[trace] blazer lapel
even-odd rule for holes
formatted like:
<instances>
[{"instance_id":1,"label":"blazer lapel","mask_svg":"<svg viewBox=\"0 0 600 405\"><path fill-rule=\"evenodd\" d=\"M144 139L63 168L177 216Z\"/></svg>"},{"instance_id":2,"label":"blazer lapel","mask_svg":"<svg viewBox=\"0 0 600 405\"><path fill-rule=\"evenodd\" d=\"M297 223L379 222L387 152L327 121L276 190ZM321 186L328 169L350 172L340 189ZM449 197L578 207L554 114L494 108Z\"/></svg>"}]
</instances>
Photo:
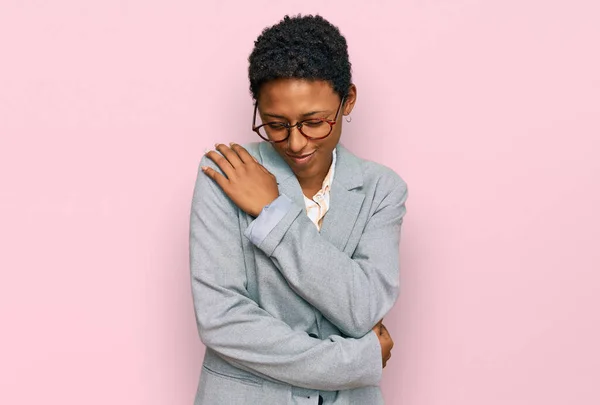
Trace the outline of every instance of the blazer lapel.
<instances>
[{"instance_id":1,"label":"blazer lapel","mask_svg":"<svg viewBox=\"0 0 600 405\"><path fill-rule=\"evenodd\" d=\"M292 170L282 157L275 150L269 142L262 142L259 149L262 160L262 165L276 177L280 194L284 194L294 201L297 204L303 207L305 206L302 190L298 181Z\"/></svg>"},{"instance_id":2,"label":"blazer lapel","mask_svg":"<svg viewBox=\"0 0 600 405\"><path fill-rule=\"evenodd\" d=\"M339 143L336 148L337 155L335 172L330 192L330 207L322 222L321 235L340 250L344 249L357 219L365 197L360 191L363 184L363 179L359 159ZM271 144L264 142L259 147L262 163L266 169L276 176L280 192L288 196L297 204L303 207L305 206L302 190L298 181L291 169L283 159L273 148Z\"/></svg>"},{"instance_id":3,"label":"blazer lapel","mask_svg":"<svg viewBox=\"0 0 600 405\"><path fill-rule=\"evenodd\" d=\"M365 196L361 191L363 183L363 178L359 160L344 147L340 144L337 145L337 156L335 172L330 192L330 207L322 222L321 231L321 235L324 237L340 250L343 251L345 247L359 215Z\"/></svg>"}]
</instances>

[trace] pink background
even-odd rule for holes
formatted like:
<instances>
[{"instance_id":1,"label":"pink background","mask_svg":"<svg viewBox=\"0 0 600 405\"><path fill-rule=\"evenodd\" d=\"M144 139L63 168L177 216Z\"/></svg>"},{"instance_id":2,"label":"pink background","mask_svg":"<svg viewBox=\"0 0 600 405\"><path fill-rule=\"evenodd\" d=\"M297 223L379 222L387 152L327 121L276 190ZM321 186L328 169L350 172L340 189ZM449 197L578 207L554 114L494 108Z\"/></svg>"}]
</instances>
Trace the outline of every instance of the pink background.
<instances>
[{"instance_id":1,"label":"pink background","mask_svg":"<svg viewBox=\"0 0 600 405\"><path fill-rule=\"evenodd\" d=\"M409 182L410 194L402 244L402 291L400 301L386 320L397 344L382 383L388 405L596 405L600 403L600 158L600 3L594 0L325 1L156 1L2 0L0 7L0 404L192 404L203 351L196 333L188 274L188 220L193 185L202 151L216 142L257 140L249 129L252 109L247 80L247 57L261 29L278 21L286 13L319 12L340 27L348 39L359 96L352 123L345 126L343 142L359 155L391 166Z\"/></svg>"}]
</instances>

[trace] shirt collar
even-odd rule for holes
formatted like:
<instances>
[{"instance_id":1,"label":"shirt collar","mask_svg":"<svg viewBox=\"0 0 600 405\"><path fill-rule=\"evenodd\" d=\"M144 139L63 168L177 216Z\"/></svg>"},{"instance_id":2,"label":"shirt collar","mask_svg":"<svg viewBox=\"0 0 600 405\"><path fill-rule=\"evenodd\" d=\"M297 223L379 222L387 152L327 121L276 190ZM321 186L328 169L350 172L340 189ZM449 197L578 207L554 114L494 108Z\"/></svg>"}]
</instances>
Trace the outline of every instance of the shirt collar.
<instances>
[{"instance_id":1,"label":"shirt collar","mask_svg":"<svg viewBox=\"0 0 600 405\"><path fill-rule=\"evenodd\" d=\"M323 181L322 185L321 192L326 193L330 190L334 175L335 171L336 158L337 156L336 149L334 149L332 153L332 162L328 172Z\"/></svg>"},{"instance_id":2,"label":"shirt collar","mask_svg":"<svg viewBox=\"0 0 600 405\"><path fill-rule=\"evenodd\" d=\"M332 153L332 162L328 172L323 181L321 189L310 198L304 195L305 202L312 202L315 197L319 195L326 197L330 191L334 176L337 157L336 149L334 149Z\"/></svg>"}]
</instances>

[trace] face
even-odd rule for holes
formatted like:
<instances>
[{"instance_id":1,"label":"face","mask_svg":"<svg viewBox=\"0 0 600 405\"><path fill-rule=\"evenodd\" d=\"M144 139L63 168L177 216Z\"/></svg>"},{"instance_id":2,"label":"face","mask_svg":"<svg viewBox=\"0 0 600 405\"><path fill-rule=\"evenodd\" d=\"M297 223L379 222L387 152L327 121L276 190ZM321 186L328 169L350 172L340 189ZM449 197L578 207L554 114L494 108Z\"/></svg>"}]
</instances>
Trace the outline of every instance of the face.
<instances>
[{"instance_id":1,"label":"face","mask_svg":"<svg viewBox=\"0 0 600 405\"><path fill-rule=\"evenodd\" d=\"M334 119L341 101L340 97L329 83L325 81L312 81L301 79L278 79L265 83L261 88L258 100L258 112L263 123L272 122L281 122L293 124L307 119L316 118ZM275 149L288 164L299 180L323 179L328 171L332 160L332 153L339 141L342 129L343 116L350 114L356 100L356 87L352 85L331 132L326 138L316 140L310 139L301 134L297 127L292 128L289 138L285 141L272 144Z\"/></svg>"}]
</instances>

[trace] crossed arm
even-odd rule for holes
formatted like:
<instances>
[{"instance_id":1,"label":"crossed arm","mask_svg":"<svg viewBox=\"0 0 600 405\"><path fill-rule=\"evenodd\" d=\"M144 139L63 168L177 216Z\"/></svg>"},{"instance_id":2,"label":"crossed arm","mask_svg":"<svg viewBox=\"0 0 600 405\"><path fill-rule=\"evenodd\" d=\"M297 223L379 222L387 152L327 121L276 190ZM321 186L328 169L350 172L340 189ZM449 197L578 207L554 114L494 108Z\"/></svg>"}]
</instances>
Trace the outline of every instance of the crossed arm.
<instances>
[{"instance_id":1,"label":"crossed arm","mask_svg":"<svg viewBox=\"0 0 600 405\"><path fill-rule=\"evenodd\" d=\"M199 333L203 343L231 364L266 378L306 388L321 390L342 390L377 385L381 377L382 364L380 347L376 333L369 333L360 339L355 339L332 336L324 340L316 339L301 331L295 331L284 322L273 317L261 308L250 298L246 288L246 272L241 244L233 242L239 239L238 209L208 177L199 172L194 194L191 216L190 251L192 286L195 310Z\"/></svg>"},{"instance_id":2,"label":"crossed arm","mask_svg":"<svg viewBox=\"0 0 600 405\"><path fill-rule=\"evenodd\" d=\"M398 252L400 228L405 210L406 188L399 185L379 202L361 235L360 240L351 257L341 251L320 234L307 216L303 214L305 209L292 204L284 194L271 205L282 202L287 211L274 226L271 217L282 212L273 210L264 211L255 221L254 225L263 223L273 227L264 240L249 239L270 258L295 292L315 307L347 336L359 338L363 336L377 324L392 307L398 295Z\"/></svg>"},{"instance_id":3,"label":"crossed arm","mask_svg":"<svg viewBox=\"0 0 600 405\"><path fill-rule=\"evenodd\" d=\"M203 174L199 172L192 210L190 244L193 292L200 335L204 343L234 365L265 377L312 389L336 390L376 385L380 378L382 349L390 350L381 346L377 335L369 331L391 306L397 294L397 256L378 258L383 243L388 243L397 250L399 228L403 215L405 191L391 194L380 202L352 259L323 240L299 207L292 207L286 215L290 217L276 226L287 227L284 232L271 232L290 239L285 243L267 238L259 247L269 255L293 288L319 310L351 338L333 336L325 340L314 339L302 332L293 331L287 324L272 317L250 299L245 288L245 273L241 246L232 246L231 241L239 237L238 208L257 216L264 205L272 201L278 193L274 179L274 192L269 195L269 174L240 146L235 153L245 165L246 174L263 176L253 183L236 177L234 165L223 168L225 157L211 156L226 176L219 174L213 163L203 158ZM305 249L316 249L320 258L329 257L325 264L317 264L301 252ZM331 276L327 282L316 276L323 273L323 265ZM253 187L244 194L243 185L260 183L261 187ZM283 252L283 245L293 245L294 252ZM232 161L229 148L223 155ZM228 246L226 254L217 247ZM257 188L266 191L261 195Z\"/></svg>"}]
</instances>

